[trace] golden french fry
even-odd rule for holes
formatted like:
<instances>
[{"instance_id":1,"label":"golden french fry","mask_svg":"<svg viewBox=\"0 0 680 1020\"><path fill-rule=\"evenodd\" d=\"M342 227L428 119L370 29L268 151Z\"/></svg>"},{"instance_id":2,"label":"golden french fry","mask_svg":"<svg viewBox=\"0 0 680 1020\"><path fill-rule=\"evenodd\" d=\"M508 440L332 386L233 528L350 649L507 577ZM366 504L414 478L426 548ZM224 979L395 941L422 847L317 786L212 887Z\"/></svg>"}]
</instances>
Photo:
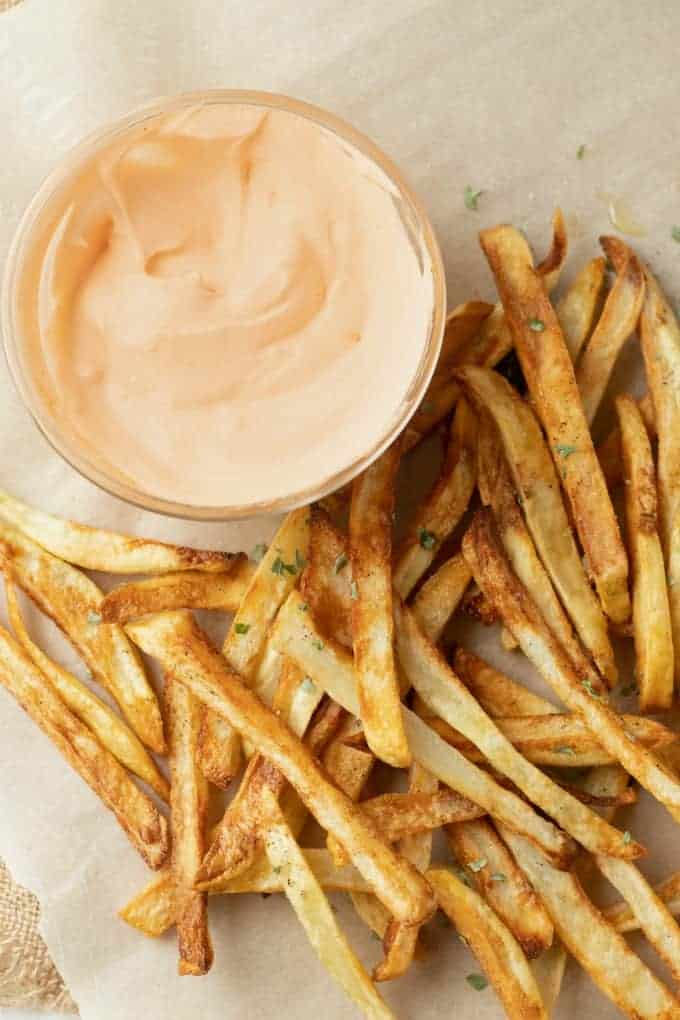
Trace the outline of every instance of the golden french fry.
<instances>
[{"instance_id":1,"label":"golden french fry","mask_svg":"<svg viewBox=\"0 0 680 1020\"><path fill-rule=\"evenodd\" d=\"M0 518L20 531L54 556L80 567L112 573L161 573L184 570L225 571L235 562L237 554L196 549L126 535L73 522L48 514L29 506L0 490Z\"/></svg>"},{"instance_id":2,"label":"golden french fry","mask_svg":"<svg viewBox=\"0 0 680 1020\"><path fill-rule=\"evenodd\" d=\"M433 642L437 643L446 625L455 612L470 582L471 574L462 554L457 554L448 560L419 588L412 601L411 608L420 626Z\"/></svg>"},{"instance_id":3,"label":"golden french fry","mask_svg":"<svg viewBox=\"0 0 680 1020\"><path fill-rule=\"evenodd\" d=\"M345 647L352 648L351 594L353 590L351 585L352 575L345 536L332 524L327 514L317 507L312 507L311 514L309 556L308 563L302 577L300 589L322 633L333 637Z\"/></svg>"},{"instance_id":4,"label":"golden french fry","mask_svg":"<svg viewBox=\"0 0 680 1020\"><path fill-rule=\"evenodd\" d=\"M645 935L671 970L676 981L680 978L680 929L668 908L636 867L628 862L597 856L596 860L597 866L602 873L624 898L634 912Z\"/></svg>"},{"instance_id":5,"label":"golden french fry","mask_svg":"<svg viewBox=\"0 0 680 1020\"><path fill-rule=\"evenodd\" d=\"M198 766L196 753L200 724L200 707L191 692L169 674L165 680L165 699L171 782L171 805L170 828L172 840L172 870L177 917L179 958L178 971L180 975L202 975L209 971L213 962L213 951L208 927L207 896L194 888L197 871L202 859L204 850L204 833L208 794L207 783Z\"/></svg>"},{"instance_id":6,"label":"golden french fry","mask_svg":"<svg viewBox=\"0 0 680 1020\"><path fill-rule=\"evenodd\" d=\"M489 413L497 426L519 500L537 550L561 600L583 643L610 684L616 681L616 667L605 618L585 572L561 495L558 477L539 425L531 409L498 373L467 367L460 375L466 389Z\"/></svg>"},{"instance_id":7,"label":"golden french fry","mask_svg":"<svg viewBox=\"0 0 680 1020\"><path fill-rule=\"evenodd\" d=\"M361 808L373 822L387 842L427 833L444 825L478 818L484 813L482 809L467 799L449 789L431 790L431 783L438 784L435 778L430 776L430 791L412 791L402 794L383 794L362 802ZM399 851L408 856L402 843ZM419 862L409 857L416 866ZM418 845L419 855L423 846Z\"/></svg>"},{"instance_id":8,"label":"golden french fry","mask_svg":"<svg viewBox=\"0 0 680 1020\"><path fill-rule=\"evenodd\" d=\"M170 790L168 783L139 739L121 718L107 705L94 695L86 685L71 673L50 659L31 639L22 618L14 585L7 578L6 589L8 617L16 638L28 656L53 686L64 703L94 734L103 746L123 765L148 784L167 803Z\"/></svg>"},{"instance_id":9,"label":"golden french fry","mask_svg":"<svg viewBox=\"0 0 680 1020\"><path fill-rule=\"evenodd\" d=\"M359 701L366 742L375 756L395 767L405 767L410 764L411 756L401 720L400 693L393 652L391 537L394 502L394 481L400 458L400 444L395 443L353 482L349 523L349 546L355 597L352 606L352 623L354 658L357 680Z\"/></svg>"},{"instance_id":10,"label":"golden french fry","mask_svg":"<svg viewBox=\"0 0 680 1020\"><path fill-rule=\"evenodd\" d=\"M476 475L475 453L476 425L474 416L467 401L461 399L457 404L446 457L440 477L418 512L396 554L393 575L394 588L405 599L433 561L442 543L454 529L464 513L474 490Z\"/></svg>"},{"instance_id":11,"label":"golden french fry","mask_svg":"<svg viewBox=\"0 0 680 1020\"><path fill-rule=\"evenodd\" d=\"M562 711L550 702L529 690L500 671L491 666L478 656L459 646L454 657L454 668L460 678L473 693L487 713L493 717L534 716L553 714L558 714Z\"/></svg>"},{"instance_id":12,"label":"golden french fry","mask_svg":"<svg viewBox=\"0 0 680 1020\"><path fill-rule=\"evenodd\" d=\"M612 261L618 276L607 298L600 318L577 364L576 379L587 421L592 424L605 392L615 364L622 347L635 330L644 298L645 284L643 270L636 256L624 242L615 237L603 237L599 239L607 257Z\"/></svg>"},{"instance_id":13,"label":"golden french fry","mask_svg":"<svg viewBox=\"0 0 680 1020\"><path fill-rule=\"evenodd\" d=\"M19 645L4 629L0 627L0 682L50 739L67 761L115 816L131 842L148 865L154 869L162 867L168 857L169 847L167 823L148 796L138 789L125 769L99 742L89 729L64 704L52 686Z\"/></svg>"},{"instance_id":14,"label":"golden french fry","mask_svg":"<svg viewBox=\"0 0 680 1020\"><path fill-rule=\"evenodd\" d=\"M137 736L152 750L162 754L165 750L162 720L156 696L149 682L140 657L120 625L103 623L99 611L102 595L101 591L84 573L54 556L9 525L0 524L0 555L11 571L12 578L62 630L85 661L97 681L111 693Z\"/></svg>"},{"instance_id":15,"label":"golden french fry","mask_svg":"<svg viewBox=\"0 0 680 1020\"><path fill-rule=\"evenodd\" d=\"M642 849L623 842L621 833L610 826L586 806L562 789L518 752L484 711L474 697L451 670L441 656L420 631L409 610L395 602L395 623L397 652L401 665L415 689L437 715L458 729L481 750L493 767L509 778L524 794L576 840L592 851L627 857L637 857Z\"/></svg>"},{"instance_id":16,"label":"golden french fry","mask_svg":"<svg viewBox=\"0 0 680 1020\"><path fill-rule=\"evenodd\" d=\"M509 1020L547 1020L547 1015L527 959L512 934L483 899L446 869L434 868L427 872L428 880L434 889L440 905L479 961L499 997Z\"/></svg>"},{"instance_id":17,"label":"golden french fry","mask_svg":"<svg viewBox=\"0 0 680 1020\"><path fill-rule=\"evenodd\" d=\"M633 622L640 710L644 712L667 710L672 706L674 686L674 660L672 628L665 567L657 521L657 499L656 476L649 438L637 406L630 396L619 396L615 402L620 428L624 470L626 519L633 578Z\"/></svg>"},{"instance_id":18,"label":"golden french fry","mask_svg":"<svg viewBox=\"0 0 680 1020\"><path fill-rule=\"evenodd\" d=\"M622 933L626 933L639 929L640 923L638 917L628 902L624 900L604 909L603 914L616 930ZM654 891L657 896L666 906L673 916L678 916L680 912L680 872L675 872L654 887Z\"/></svg>"},{"instance_id":19,"label":"golden french fry","mask_svg":"<svg viewBox=\"0 0 680 1020\"><path fill-rule=\"evenodd\" d=\"M236 730L249 740L285 775L320 824L339 839L358 868L384 903L399 920L417 924L432 913L432 896L418 872L407 862L397 857L381 840L359 810L328 781L310 753L296 736L257 698L214 650L189 613L163 613L129 625L128 633L143 650L159 659L163 668L189 687L194 695L228 720Z\"/></svg>"},{"instance_id":20,"label":"golden french fry","mask_svg":"<svg viewBox=\"0 0 680 1020\"><path fill-rule=\"evenodd\" d=\"M551 945L553 937L553 926L549 916L521 869L489 821L484 818L473 821L449 825L445 829L447 841L457 861L466 871L468 880L510 930L519 943L528 959L535 959Z\"/></svg>"},{"instance_id":21,"label":"golden french fry","mask_svg":"<svg viewBox=\"0 0 680 1020\"><path fill-rule=\"evenodd\" d=\"M102 618L107 622L123 623L145 614L178 609L208 609L234 613L240 604L254 572L254 564L242 557L229 572L209 573L198 571L177 572L124 584L114 589L104 597L100 607Z\"/></svg>"},{"instance_id":22,"label":"golden french fry","mask_svg":"<svg viewBox=\"0 0 680 1020\"><path fill-rule=\"evenodd\" d=\"M557 318L541 280L533 266L529 247L520 232L508 225L481 231L480 242L494 274L526 380L549 440L554 459L561 473L564 490L569 500L576 527L605 613L615 622L624 623L631 614L627 583L628 563L615 515L595 451L579 394L572 364Z\"/></svg>"},{"instance_id":23,"label":"golden french fry","mask_svg":"<svg viewBox=\"0 0 680 1020\"><path fill-rule=\"evenodd\" d=\"M622 937L608 923L587 897L574 873L555 870L528 841L503 827L502 835L548 910L560 939L603 992L628 1016L648 1020L669 1020L678 1015L680 1005L676 999L633 952Z\"/></svg>"},{"instance_id":24,"label":"golden french fry","mask_svg":"<svg viewBox=\"0 0 680 1020\"><path fill-rule=\"evenodd\" d=\"M575 362L589 337L602 303L606 279L606 259L600 256L593 259L585 265L561 299L557 302L555 309L571 359Z\"/></svg>"},{"instance_id":25,"label":"golden french fry","mask_svg":"<svg viewBox=\"0 0 680 1020\"><path fill-rule=\"evenodd\" d=\"M463 551L476 579L489 599L502 615L505 623L512 631L526 655L568 708L579 713L601 744L644 787L671 811L680 808L680 782L656 758L653 752L642 747L630 737L620 716L598 696L587 680L580 677L507 562L487 511L479 511L463 541ZM635 855L625 853L616 856L630 857ZM634 844L632 839L626 849Z\"/></svg>"},{"instance_id":26,"label":"golden french fry","mask_svg":"<svg viewBox=\"0 0 680 1020\"><path fill-rule=\"evenodd\" d=\"M671 614L675 655L675 684L680 687L680 327L672 310L655 279L647 272L646 294L640 321L642 347L648 384L652 399L658 436L658 481L661 530L665 558Z\"/></svg>"},{"instance_id":27,"label":"golden french fry","mask_svg":"<svg viewBox=\"0 0 680 1020\"><path fill-rule=\"evenodd\" d=\"M611 488L622 479L623 466L622 461L620 434L618 427L614 427L605 439L599 445L596 450L606 482ZM636 403L650 438L656 436L656 425L654 417L654 409L651 397L648 392Z\"/></svg>"},{"instance_id":28,"label":"golden french fry","mask_svg":"<svg viewBox=\"0 0 680 1020\"><path fill-rule=\"evenodd\" d=\"M497 817L507 819L509 825L527 834L559 865L567 865L571 858L573 845L570 839L549 822L536 814L533 808L510 791L502 788L488 774L471 763L437 736L431 728L406 707L402 707L404 723L414 759L442 782ZM352 659L345 650L330 639L322 639L309 613L301 609L304 603L299 593L293 591L278 615L272 637L274 644L285 652L337 702L353 715L358 713L358 701Z\"/></svg>"}]
</instances>

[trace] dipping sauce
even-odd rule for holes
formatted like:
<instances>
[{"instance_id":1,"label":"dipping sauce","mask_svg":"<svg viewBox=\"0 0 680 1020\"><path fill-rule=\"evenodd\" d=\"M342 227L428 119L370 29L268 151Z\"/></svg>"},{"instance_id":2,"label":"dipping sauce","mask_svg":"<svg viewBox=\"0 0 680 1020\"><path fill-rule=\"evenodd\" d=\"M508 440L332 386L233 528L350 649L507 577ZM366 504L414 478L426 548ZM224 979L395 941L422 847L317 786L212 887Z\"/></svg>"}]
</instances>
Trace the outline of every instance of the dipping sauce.
<instances>
[{"instance_id":1,"label":"dipping sauce","mask_svg":"<svg viewBox=\"0 0 680 1020\"><path fill-rule=\"evenodd\" d=\"M265 503L321 483L366 454L386 435L419 371L431 333L435 298L432 267L414 237L413 216L393 180L374 162L339 135L311 119L285 109L248 104L211 102L155 115L120 131L72 169L45 207L21 271L20 317L28 372L52 418L107 473L156 498L203 507Z\"/></svg>"}]
</instances>

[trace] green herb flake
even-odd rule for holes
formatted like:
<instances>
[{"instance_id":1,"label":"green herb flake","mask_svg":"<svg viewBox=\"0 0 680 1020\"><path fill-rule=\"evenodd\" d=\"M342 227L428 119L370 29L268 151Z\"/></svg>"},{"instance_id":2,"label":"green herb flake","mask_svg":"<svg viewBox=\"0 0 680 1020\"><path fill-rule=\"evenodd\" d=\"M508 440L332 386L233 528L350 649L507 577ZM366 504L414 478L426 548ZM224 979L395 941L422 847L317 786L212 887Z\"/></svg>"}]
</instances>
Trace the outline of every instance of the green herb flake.
<instances>
[{"instance_id":1,"label":"green herb flake","mask_svg":"<svg viewBox=\"0 0 680 1020\"><path fill-rule=\"evenodd\" d=\"M97 625L102 623L103 617L98 613L93 611L89 611L87 615L87 623L93 625Z\"/></svg>"},{"instance_id":2,"label":"green herb flake","mask_svg":"<svg viewBox=\"0 0 680 1020\"><path fill-rule=\"evenodd\" d=\"M580 682L589 695L596 700L601 701L605 700L602 697L594 688L591 681L589 679L585 679Z\"/></svg>"},{"instance_id":3,"label":"green herb flake","mask_svg":"<svg viewBox=\"0 0 680 1020\"><path fill-rule=\"evenodd\" d=\"M422 527L418 529L418 537L420 546L425 550L429 550L433 549L437 541L437 539L434 533Z\"/></svg>"},{"instance_id":4,"label":"green herb flake","mask_svg":"<svg viewBox=\"0 0 680 1020\"><path fill-rule=\"evenodd\" d=\"M569 444L557 444L554 448L556 453L563 458L566 459L577 451L577 447L573 445Z\"/></svg>"},{"instance_id":5,"label":"green herb flake","mask_svg":"<svg viewBox=\"0 0 680 1020\"><path fill-rule=\"evenodd\" d=\"M676 243L680 243L680 226L674 225L671 230L671 237Z\"/></svg>"},{"instance_id":6,"label":"green herb flake","mask_svg":"<svg viewBox=\"0 0 680 1020\"><path fill-rule=\"evenodd\" d=\"M488 980L484 975L477 973L472 973L466 976L467 983L474 989L477 991L482 991L488 987Z\"/></svg>"},{"instance_id":7,"label":"green herb flake","mask_svg":"<svg viewBox=\"0 0 680 1020\"><path fill-rule=\"evenodd\" d=\"M347 565L349 561L347 556L345 553L341 553L336 559L334 565L334 572L337 574L341 572Z\"/></svg>"},{"instance_id":8,"label":"green herb flake","mask_svg":"<svg viewBox=\"0 0 680 1020\"><path fill-rule=\"evenodd\" d=\"M274 874L279 875L281 874L282 868L281 866L276 866L272 869L274 873Z\"/></svg>"},{"instance_id":9,"label":"green herb flake","mask_svg":"<svg viewBox=\"0 0 680 1020\"><path fill-rule=\"evenodd\" d=\"M277 556L272 565L271 569L273 573L279 576L283 576L285 572L292 575L296 575L298 571L298 567L292 563L285 563L281 557Z\"/></svg>"},{"instance_id":10,"label":"green herb flake","mask_svg":"<svg viewBox=\"0 0 680 1020\"><path fill-rule=\"evenodd\" d=\"M476 873L480 871L486 867L489 861L483 857L470 862L469 862L467 866L472 872Z\"/></svg>"},{"instance_id":11,"label":"green herb flake","mask_svg":"<svg viewBox=\"0 0 680 1020\"><path fill-rule=\"evenodd\" d=\"M491 875L491 881L498 882L505 882L507 879L505 873L496 872Z\"/></svg>"},{"instance_id":12,"label":"green herb flake","mask_svg":"<svg viewBox=\"0 0 680 1020\"><path fill-rule=\"evenodd\" d=\"M322 641L318 639L314 639L312 642L313 647L318 651L322 651L325 647L323 642Z\"/></svg>"},{"instance_id":13,"label":"green herb flake","mask_svg":"<svg viewBox=\"0 0 680 1020\"><path fill-rule=\"evenodd\" d=\"M575 753L574 749L569 746L561 746L555 748L555 753L567 755L574 755Z\"/></svg>"},{"instance_id":14,"label":"green herb flake","mask_svg":"<svg viewBox=\"0 0 680 1020\"><path fill-rule=\"evenodd\" d=\"M351 600L356 601L358 598L358 589L356 581L352 580L350 584L350 596Z\"/></svg>"},{"instance_id":15,"label":"green herb flake","mask_svg":"<svg viewBox=\"0 0 680 1020\"><path fill-rule=\"evenodd\" d=\"M535 332L543 332L545 329L545 323L540 319L536 318L532 318L528 320L528 325L531 330Z\"/></svg>"},{"instance_id":16,"label":"green herb flake","mask_svg":"<svg viewBox=\"0 0 680 1020\"><path fill-rule=\"evenodd\" d=\"M307 676L305 676L301 683L301 689L305 691L306 693L310 693L316 690L316 686L311 678Z\"/></svg>"},{"instance_id":17,"label":"green herb flake","mask_svg":"<svg viewBox=\"0 0 680 1020\"><path fill-rule=\"evenodd\" d=\"M264 543L257 543L254 547L250 554L250 558L252 562L258 563L262 560L268 549L268 546Z\"/></svg>"},{"instance_id":18,"label":"green herb flake","mask_svg":"<svg viewBox=\"0 0 680 1020\"><path fill-rule=\"evenodd\" d=\"M300 612L304 612L304 613L308 612L309 607L307 602L301 602L298 607Z\"/></svg>"},{"instance_id":19,"label":"green herb flake","mask_svg":"<svg viewBox=\"0 0 680 1020\"><path fill-rule=\"evenodd\" d=\"M630 844L632 837L630 831L626 830L623 834L622 840L624 845L626 845Z\"/></svg>"},{"instance_id":20,"label":"green herb flake","mask_svg":"<svg viewBox=\"0 0 680 1020\"><path fill-rule=\"evenodd\" d=\"M576 157L579 161L583 159L586 151L586 144L582 144L578 146L576 153Z\"/></svg>"},{"instance_id":21,"label":"green herb flake","mask_svg":"<svg viewBox=\"0 0 680 1020\"><path fill-rule=\"evenodd\" d=\"M478 203L479 199L484 192L480 190L476 191L469 185L464 188L464 201L465 207L469 210L474 211L478 211Z\"/></svg>"},{"instance_id":22,"label":"green herb flake","mask_svg":"<svg viewBox=\"0 0 680 1020\"><path fill-rule=\"evenodd\" d=\"M247 634L250 629L250 625L241 622L237 622L234 626L235 633L241 635Z\"/></svg>"}]
</instances>

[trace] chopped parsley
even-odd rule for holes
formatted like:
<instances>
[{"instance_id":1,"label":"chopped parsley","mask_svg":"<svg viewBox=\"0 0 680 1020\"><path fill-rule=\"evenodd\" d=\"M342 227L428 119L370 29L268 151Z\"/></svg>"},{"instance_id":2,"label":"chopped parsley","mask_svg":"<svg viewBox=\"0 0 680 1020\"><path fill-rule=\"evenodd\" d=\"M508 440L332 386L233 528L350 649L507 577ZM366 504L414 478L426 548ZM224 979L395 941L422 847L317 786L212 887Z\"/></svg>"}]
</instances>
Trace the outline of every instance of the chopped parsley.
<instances>
[{"instance_id":1,"label":"chopped parsley","mask_svg":"<svg viewBox=\"0 0 680 1020\"><path fill-rule=\"evenodd\" d=\"M569 444L557 444L554 448L556 453L559 454L562 458L566 459L577 451L577 447L573 445Z\"/></svg>"},{"instance_id":2,"label":"chopped parsley","mask_svg":"<svg viewBox=\"0 0 680 1020\"><path fill-rule=\"evenodd\" d=\"M674 225L671 230L671 237L676 243L680 243L680 226Z\"/></svg>"},{"instance_id":3,"label":"chopped parsley","mask_svg":"<svg viewBox=\"0 0 680 1020\"><path fill-rule=\"evenodd\" d=\"M272 869L274 874L279 875L281 874L282 868L281 866L276 866Z\"/></svg>"},{"instance_id":4,"label":"chopped parsley","mask_svg":"<svg viewBox=\"0 0 680 1020\"><path fill-rule=\"evenodd\" d=\"M315 649L319 651L322 651L325 647L323 642L321 640L317 639L313 639L312 644Z\"/></svg>"},{"instance_id":5,"label":"chopped parsley","mask_svg":"<svg viewBox=\"0 0 680 1020\"><path fill-rule=\"evenodd\" d=\"M237 622L234 626L235 633L241 635L247 634L250 629L250 625L241 622Z\"/></svg>"},{"instance_id":6,"label":"chopped parsley","mask_svg":"<svg viewBox=\"0 0 680 1020\"><path fill-rule=\"evenodd\" d=\"M489 861L484 857L483 857L470 862L469 861L468 867L472 872L476 873L480 871L486 867Z\"/></svg>"},{"instance_id":7,"label":"chopped parsley","mask_svg":"<svg viewBox=\"0 0 680 1020\"><path fill-rule=\"evenodd\" d=\"M585 679L580 682L584 688L591 697L599 701L603 700L602 696L597 692L593 686L592 682L588 679Z\"/></svg>"},{"instance_id":8,"label":"chopped parsley","mask_svg":"<svg viewBox=\"0 0 680 1020\"><path fill-rule=\"evenodd\" d=\"M466 976L467 983L474 989L477 991L482 991L488 987L488 980L484 975L477 973L472 973Z\"/></svg>"},{"instance_id":9,"label":"chopped parsley","mask_svg":"<svg viewBox=\"0 0 680 1020\"><path fill-rule=\"evenodd\" d=\"M281 576L283 576L285 572L295 576L299 570L295 563L285 563L281 557L277 556L272 565L271 569L274 574Z\"/></svg>"},{"instance_id":10,"label":"chopped parsley","mask_svg":"<svg viewBox=\"0 0 680 1020\"><path fill-rule=\"evenodd\" d=\"M102 616L98 613L93 611L89 611L87 615L87 620L88 624L95 625L102 623Z\"/></svg>"},{"instance_id":11,"label":"chopped parsley","mask_svg":"<svg viewBox=\"0 0 680 1020\"><path fill-rule=\"evenodd\" d=\"M316 686L313 681L309 676L305 676L301 684L301 689L305 691L306 693L310 693L316 690Z\"/></svg>"},{"instance_id":12,"label":"chopped parsley","mask_svg":"<svg viewBox=\"0 0 680 1020\"><path fill-rule=\"evenodd\" d=\"M434 533L422 527L418 529L418 537L420 546L424 549L429 550L433 549L436 543L437 539Z\"/></svg>"},{"instance_id":13,"label":"chopped parsley","mask_svg":"<svg viewBox=\"0 0 680 1020\"><path fill-rule=\"evenodd\" d=\"M491 880L495 882L503 882L507 880L505 873L496 872L491 875Z\"/></svg>"},{"instance_id":14,"label":"chopped parsley","mask_svg":"<svg viewBox=\"0 0 680 1020\"><path fill-rule=\"evenodd\" d=\"M464 194L464 203L466 208L472 211L478 211L478 201L483 193L481 190L476 191L469 185L465 187Z\"/></svg>"},{"instance_id":15,"label":"chopped parsley","mask_svg":"<svg viewBox=\"0 0 680 1020\"><path fill-rule=\"evenodd\" d=\"M347 565L349 561L347 556L345 553L341 553L336 559L334 565L334 572L337 574L341 572Z\"/></svg>"},{"instance_id":16,"label":"chopped parsley","mask_svg":"<svg viewBox=\"0 0 680 1020\"><path fill-rule=\"evenodd\" d=\"M350 584L350 596L351 600L358 600L358 589L356 581L352 580Z\"/></svg>"},{"instance_id":17,"label":"chopped parsley","mask_svg":"<svg viewBox=\"0 0 680 1020\"><path fill-rule=\"evenodd\" d=\"M582 144L578 146L576 153L576 159L583 160L586 150L586 145Z\"/></svg>"},{"instance_id":18,"label":"chopped parsley","mask_svg":"<svg viewBox=\"0 0 680 1020\"><path fill-rule=\"evenodd\" d=\"M535 332L543 332L545 329L545 323L540 319L536 318L532 318L528 321L528 325L531 330Z\"/></svg>"},{"instance_id":19,"label":"chopped parsley","mask_svg":"<svg viewBox=\"0 0 680 1020\"><path fill-rule=\"evenodd\" d=\"M575 753L574 749L569 746L560 746L555 748L555 752L560 754L569 755L574 755Z\"/></svg>"},{"instance_id":20,"label":"chopped parsley","mask_svg":"<svg viewBox=\"0 0 680 1020\"><path fill-rule=\"evenodd\" d=\"M268 549L268 546L264 543L257 543L254 547L250 554L250 558L253 562L258 563L262 560Z\"/></svg>"},{"instance_id":21,"label":"chopped parsley","mask_svg":"<svg viewBox=\"0 0 680 1020\"><path fill-rule=\"evenodd\" d=\"M300 612L307 612L309 608L308 603L306 602L301 602L298 607Z\"/></svg>"},{"instance_id":22,"label":"chopped parsley","mask_svg":"<svg viewBox=\"0 0 680 1020\"><path fill-rule=\"evenodd\" d=\"M631 835L630 831L626 830L623 834L622 840L624 845L626 845L630 844L632 838Z\"/></svg>"}]
</instances>

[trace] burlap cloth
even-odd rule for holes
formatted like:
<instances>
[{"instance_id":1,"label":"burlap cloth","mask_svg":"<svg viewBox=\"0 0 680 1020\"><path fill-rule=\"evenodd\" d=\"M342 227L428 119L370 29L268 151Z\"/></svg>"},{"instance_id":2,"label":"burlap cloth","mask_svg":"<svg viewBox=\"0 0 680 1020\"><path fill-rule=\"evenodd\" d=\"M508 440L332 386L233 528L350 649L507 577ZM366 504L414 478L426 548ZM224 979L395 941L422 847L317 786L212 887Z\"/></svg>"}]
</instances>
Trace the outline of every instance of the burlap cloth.
<instances>
[{"instance_id":1,"label":"burlap cloth","mask_svg":"<svg viewBox=\"0 0 680 1020\"><path fill-rule=\"evenodd\" d=\"M14 883L4 863L0 859L0 1007L16 1006L75 1014L77 1009L49 955L47 948L38 931L39 902L33 894Z\"/></svg>"}]
</instances>

